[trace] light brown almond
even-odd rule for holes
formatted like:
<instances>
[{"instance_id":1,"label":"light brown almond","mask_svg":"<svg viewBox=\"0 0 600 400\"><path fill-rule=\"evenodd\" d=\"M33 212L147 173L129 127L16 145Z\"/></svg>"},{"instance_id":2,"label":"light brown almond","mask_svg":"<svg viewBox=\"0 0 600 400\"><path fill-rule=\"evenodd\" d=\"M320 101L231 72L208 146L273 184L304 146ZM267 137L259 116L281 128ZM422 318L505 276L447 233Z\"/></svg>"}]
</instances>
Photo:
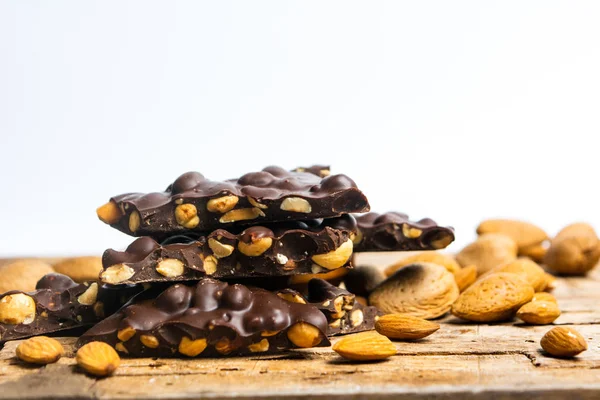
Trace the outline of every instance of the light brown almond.
<instances>
[{"instance_id":1,"label":"light brown almond","mask_svg":"<svg viewBox=\"0 0 600 400\"><path fill-rule=\"evenodd\" d=\"M456 255L456 259L461 266L465 267L471 265L476 265L479 276L499 265L515 260L517 257L517 246L513 239L506 235L495 233L488 233L478 237L476 241L468 245L464 248Z\"/></svg>"},{"instance_id":2,"label":"light brown almond","mask_svg":"<svg viewBox=\"0 0 600 400\"><path fill-rule=\"evenodd\" d=\"M480 235L490 233L499 233L510 237L517 245L520 250L532 246L540 244L549 238L544 230L533 224L523 221L507 219L490 219L481 222L477 229L477 233Z\"/></svg>"},{"instance_id":3,"label":"light brown almond","mask_svg":"<svg viewBox=\"0 0 600 400\"><path fill-rule=\"evenodd\" d=\"M370 331L349 335L344 337L334 344L332 349L345 358L354 361L372 361L385 359L396 354L396 346L386 337L374 331Z\"/></svg>"},{"instance_id":4,"label":"light brown almond","mask_svg":"<svg viewBox=\"0 0 600 400\"><path fill-rule=\"evenodd\" d=\"M520 276L533 287L536 292L540 292L545 288L547 283L546 272L537 264L533 261L527 258L520 258L515 260L498 266L487 272L484 276L494 273L502 272L513 273Z\"/></svg>"},{"instance_id":5,"label":"light brown almond","mask_svg":"<svg viewBox=\"0 0 600 400\"><path fill-rule=\"evenodd\" d=\"M452 256L434 251L429 251L427 252L422 252L403 258L385 269L386 276L391 276L398 270L408 265L419 262L428 262L444 266L449 272L454 273L462 268L457 261Z\"/></svg>"},{"instance_id":6,"label":"light brown almond","mask_svg":"<svg viewBox=\"0 0 600 400\"><path fill-rule=\"evenodd\" d=\"M460 269L454 273L454 276L460 292L462 292L476 281L477 277L477 269L475 265L471 265Z\"/></svg>"},{"instance_id":7,"label":"light brown almond","mask_svg":"<svg viewBox=\"0 0 600 400\"><path fill-rule=\"evenodd\" d=\"M534 291L532 287L516 274L508 273L495 273L487 276L476 282L463 292L452 306L452 313L458 317L467 320L482 322L488 322L503 321L512 319L519 308L531 300L534 295Z\"/></svg>"},{"instance_id":8,"label":"light brown almond","mask_svg":"<svg viewBox=\"0 0 600 400\"><path fill-rule=\"evenodd\" d=\"M584 338L579 332L572 328L560 326L550 329L542 338L540 343L542 348L551 355L558 357L570 358L575 356L588 349L586 340Z\"/></svg>"},{"instance_id":9,"label":"light brown almond","mask_svg":"<svg viewBox=\"0 0 600 400\"><path fill-rule=\"evenodd\" d=\"M519 256L527 257L538 263L542 263L547 252L549 246L545 245L544 243L534 245L522 248L519 248Z\"/></svg>"},{"instance_id":10,"label":"light brown almond","mask_svg":"<svg viewBox=\"0 0 600 400\"><path fill-rule=\"evenodd\" d=\"M544 259L545 265L552 271L564 275L584 275L596 265L600 259L600 241L594 229L589 224L583 223L577 223L568 226L561 230L553 240Z\"/></svg>"},{"instance_id":11,"label":"light brown almond","mask_svg":"<svg viewBox=\"0 0 600 400\"><path fill-rule=\"evenodd\" d=\"M388 314L380 317L375 323L375 329L381 334L391 339L420 339L429 336L440 328L440 324L423 319L403 314Z\"/></svg>"},{"instance_id":12,"label":"light brown almond","mask_svg":"<svg viewBox=\"0 0 600 400\"><path fill-rule=\"evenodd\" d=\"M35 259L20 259L0 266L0 275L3 279L0 279L0 293L4 293L13 290L18 290L27 292L35 290L36 284L41 278L47 274L55 272L51 265L45 262Z\"/></svg>"},{"instance_id":13,"label":"light brown almond","mask_svg":"<svg viewBox=\"0 0 600 400\"><path fill-rule=\"evenodd\" d=\"M53 265L53 269L57 272L70 277L72 279L77 282L95 281L99 280L99 275L102 270L102 261L101 257L89 256L85 256L83 257L78 257L66 259L58 263Z\"/></svg>"},{"instance_id":14,"label":"light brown almond","mask_svg":"<svg viewBox=\"0 0 600 400\"><path fill-rule=\"evenodd\" d=\"M117 369L120 364L120 358L116 351L109 345L103 342L98 342L94 341L86 344L79 349L76 354L76 360L78 365L87 372L93 375L102 377L112 374Z\"/></svg>"},{"instance_id":15,"label":"light brown almond","mask_svg":"<svg viewBox=\"0 0 600 400\"><path fill-rule=\"evenodd\" d=\"M445 314L457 298L459 294L459 290L453 275L442 266L436 264L420 262L402 268L372 291L369 297L369 304L377 307L384 313L391 314L395 313L406 314L427 319L433 319Z\"/></svg>"},{"instance_id":16,"label":"light brown almond","mask_svg":"<svg viewBox=\"0 0 600 400\"><path fill-rule=\"evenodd\" d=\"M58 361L64 353L64 348L57 340L44 336L36 336L28 339L18 345L16 349L16 354L19 359L26 362L31 363L44 365Z\"/></svg>"},{"instance_id":17,"label":"light brown almond","mask_svg":"<svg viewBox=\"0 0 600 400\"><path fill-rule=\"evenodd\" d=\"M534 302L540 301L547 302L552 302L558 304L557 300L556 299L552 294L545 292L537 292L539 293L535 293L535 294L531 301Z\"/></svg>"},{"instance_id":18,"label":"light brown almond","mask_svg":"<svg viewBox=\"0 0 600 400\"><path fill-rule=\"evenodd\" d=\"M516 316L523 321L529 324L542 325L550 324L558 318L561 314L560 310L555 302L543 301L532 301L522 306L517 312Z\"/></svg>"}]
</instances>

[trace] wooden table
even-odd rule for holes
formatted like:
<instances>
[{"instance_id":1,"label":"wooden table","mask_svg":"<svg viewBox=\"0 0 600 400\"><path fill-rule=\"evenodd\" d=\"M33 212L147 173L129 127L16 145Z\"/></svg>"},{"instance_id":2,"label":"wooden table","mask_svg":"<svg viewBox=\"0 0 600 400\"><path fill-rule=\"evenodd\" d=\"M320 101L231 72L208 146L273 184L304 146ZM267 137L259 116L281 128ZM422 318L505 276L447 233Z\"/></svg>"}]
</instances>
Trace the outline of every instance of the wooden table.
<instances>
[{"instance_id":1,"label":"wooden table","mask_svg":"<svg viewBox=\"0 0 600 400\"><path fill-rule=\"evenodd\" d=\"M34 367L23 364L14 356L18 341L6 343L0 354L0 398L166 398L257 399L274 398L297 399L303 398L322 399L513 399L600 399L600 267L586 278L559 279L555 293L563 313L554 324L574 326L588 339L589 350L572 360L550 358L541 351L538 341L550 326L527 326L517 322L491 325L463 323L450 315L441 320L442 328L429 338L415 342L396 342L399 354L386 361L374 363L354 363L343 360L328 348L300 350L277 356L259 356L248 358L210 359L124 359L113 377L97 380L87 377L76 368L72 348L75 338L60 338L68 353L58 363L44 367ZM390 256L377 255L374 259L384 265Z\"/></svg>"}]
</instances>

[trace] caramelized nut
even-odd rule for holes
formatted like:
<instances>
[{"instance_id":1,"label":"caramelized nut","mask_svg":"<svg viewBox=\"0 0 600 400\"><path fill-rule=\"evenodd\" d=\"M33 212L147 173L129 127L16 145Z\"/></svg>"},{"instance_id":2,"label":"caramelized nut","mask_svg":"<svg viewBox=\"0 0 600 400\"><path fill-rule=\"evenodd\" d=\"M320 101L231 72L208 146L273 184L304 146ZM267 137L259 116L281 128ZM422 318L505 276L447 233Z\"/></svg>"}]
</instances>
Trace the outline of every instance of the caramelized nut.
<instances>
[{"instance_id":1,"label":"caramelized nut","mask_svg":"<svg viewBox=\"0 0 600 400\"><path fill-rule=\"evenodd\" d=\"M234 247L230 245L226 244L224 244L213 238L209 238L208 240L208 244L210 248L213 252L216 257L219 258L223 258L227 257L233 253Z\"/></svg>"},{"instance_id":2,"label":"caramelized nut","mask_svg":"<svg viewBox=\"0 0 600 400\"><path fill-rule=\"evenodd\" d=\"M188 203L179 205L175 209L175 217L178 224L186 228L191 229L195 228L199 224L200 220L197 214L197 207L193 204Z\"/></svg>"},{"instance_id":3,"label":"caramelized nut","mask_svg":"<svg viewBox=\"0 0 600 400\"><path fill-rule=\"evenodd\" d=\"M18 324L30 324L35 320L36 304L33 298L22 293L14 293L16 294L7 295L0 299L0 323L15 325Z\"/></svg>"},{"instance_id":4,"label":"caramelized nut","mask_svg":"<svg viewBox=\"0 0 600 400\"><path fill-rule=\"evenodd\" d=\"M254 219L260 216L264 217L266 215L258 208L254 207L252 208L243 208L232 210L224 214L219 220L219 222L224 223L234 222L244 220L249 220Z\"/></svg>"},{"instance_id":5,"label":"caramelized nut","mask_svg":"<svg viewBox=\"0 0 600 400\"><path fill-rule=\"evenodd\" d=\"M271 247L272 243L272 238L268 237L262 237L258 238L252 238L251 243L246 243L242 241L238 241L238 248L241 253L247 256L253 257L258 256L262 254Z\"/></svg>"},{"instance_id":6,"label":"caramelized nut","mask_svg":"<svg viewBox=\"0 0 600 400\"><path fill-rule=\"evenodd\" d=\"M145 346L149 348L156 348L160 345L158 340L155 336L149 335L141 335L140 338L141 343Z\"/></svg>"},{"instance_id":7,"label":"caramelized nut","mask_svg":"<svg viewBox=\"0 0 600 400\"><path fill-rule=\"evenodd\" d=\"M305 199L297 197L289 197L284 199L280 206L280 210L302 213L310 213L312 210L310 203Z\"/></svg>"},{"instance_id":8,"label":"caramelized nut","mask_svg":"<svg viewBox=\"0 0 600 400\"><path fill-rule=\"evenodd\" d=\"M128 223L130 231L134 233L137 231L140 225L141 221L140 215L137 211L133 211L130 215L129 219L129 223Z\"/></svg>"},{"instance_id":9,"label":"caramelized nut","mask_svg":"<svg viewBox=\"0 0 600 400\"><path fill-rule=\"evenodd\" d=\"M127 280L133 276L135 272L132 268L124 264L116 264L109 267L101 273L100 277L101 281L106 283L113 284L117 284Z\"/></svg>"},{"instance_id":10,"label":"caramelized nut","mask_svg":"<svg viewBox=\"0 0 600 400\"><path fill-rule=\"evenodd\" d=\"M255 199L249 196L247 198L249 203L253 206L262 209L267 209L268 207L267 205L260 203Z\"/></svg>"},{"instance_id":11,"label":"caramelized nut","mask_svg":"<svg viewBox=\"0 0 600 400\"><path fill-rule=\"evenodd\" d=\"M204 265L203 265L205 273L208 275L211 275L215 273L217 269L218 261L216 257L212 256L208 256L204 258Z\"/></svg>"},{"instance_id":12,"label":"caramelized nut","mask_svg":"<svg viewBox=\"0 0 600 400\"><path fill-rule=\"evenodd\" d=\"M277 296L289 302L293 303L306 304L306 302L304 298L297 293L293 292L279 292L278 291Z\"/></svg>"},{"instance_id":13,"label":"caramelized nut","mask_svg":"<svg viewBox=\"0 0 600 400\"><path fill-rule=\"evenodd\" d=\"M125 342L132 338L136 333L135 329L131 327L127 327L118 331L117 336L120 341Z\"/></svg>"},{"instance_id":14,"label":"caramelized nut","mask_svg":"<svg viewBox=\"0 0 600 400\"><path fill-rule=\"evenodd\" d=\"M231 353L234 349L233 345L229 339L225 337L221 339L215 344L215 350L221 354L225 355Z\"/></svg>"},{"instance_id":15,"label":"caramelized nut","mask_svg":"<svg viewBox=\"0 0 600 400\"><path fill-rule=\"evenodd\" d=\"M185 269L183 262L177 259L171 258L166 258L159 262L156 267L156 271L162 275L168 278L181 276L184 273Z\"/></svg>"},{"instance_id":16,"label":"caramelized nut","mask_svg":"<svg viewBox=\"0 0 600 400\"><path fill-rule=\"evenodd\" d=\"M107 224L113 224L117 222L121 218L123 214L122 212L115 202L111 201L97 208L96 212L100 220Z\"/></svg>"},{"instance_id":17,"label":"caramelized nut","mask_svg":"<svg viewBox=\"0 0 600 400\"><path fill-rule=\"evenodd\" d=\"M407 238L414 239L420 237L422 233L422 230L412 227L407 224L402 224L402 229L403 235Z\"/></svg>"},{"instance_id":18,"label":"caramelized nut","mask_svg":"<svg viewBox=\"0 0 600 400\"><path fill-rule=\"evenodd\" d=\"M267 339L262 339L262 340L256 343L254 343L248 346L248 349L252 352L265 352L269 350L269 343Z\"/></svg>"},{"instance_id":19,"label":"caramelized nut","mask_svg":"<svg viewBox=\"0 0 600 400\"><path fill-rule=\"evenodd\" d=\"M98 284L95 282L88 287L84 293L80 295L77 299L80 304L87 305L93 305L96 301L98 293Z\"/></svg>"},{"instance_id":20,"label":"caramelized nut","mask_svg":"<svg viewBox=\"0 0 600 400\"><path fill-rule=\"evenodd\" d=\"M178 349L180 353L187 356L194 357L200 354L205 350L207 346L207 342L206 338L202 338L193 340L186 336L181 339Z\"/></svg>"},{"instance_id":21,"label":"caramelized nut","mask_svg":"<svg viewBox=\"0 0 600 400\"><path fill-rule=\"evenodd\" d=\"M354 328L362 324L364 320L364 316L363 312L359 309L358 309L351 312L350 317L351 326Z\"/></svg>"},{"instance_id":22,"label":"caramelized nut","mask_svg":"<svg viewBox=\"0 0 600 400\"><path fill-rule=\"evenodd\" d=\"M346 263L352 255L353 245L352 241L349 239L336 249L327 253L315 255L311 257L314 262L319 265L325 268L330 269L335 269L341 267L346 264Z\"/></svg>"},{"instance_id":23,"label":"caramelized nut","mask_svg":"<svg viewBox=\"0 0 600 400\"><path fill-rule=\"evenodd\" d=\"M228 195L212 199L207 202L207 209L209 212L220 213L225 213L233 209L237 204L239 200L238 196L232 195Z\"/></svg>"},{"instance_id":24,"label":"caramelized nut","mask_svg":"<svg viewBox=\"0 0 600 400\"><path fill-rule=\"evenodd\" d=\"M288 338L292 343L298 347L303 348L308 348L313 347L319 344L322 340L322 335L318 328L310 324L303 322L299 322L294 325L290 327L287 333Z\"/></svg>"}]
</instances>

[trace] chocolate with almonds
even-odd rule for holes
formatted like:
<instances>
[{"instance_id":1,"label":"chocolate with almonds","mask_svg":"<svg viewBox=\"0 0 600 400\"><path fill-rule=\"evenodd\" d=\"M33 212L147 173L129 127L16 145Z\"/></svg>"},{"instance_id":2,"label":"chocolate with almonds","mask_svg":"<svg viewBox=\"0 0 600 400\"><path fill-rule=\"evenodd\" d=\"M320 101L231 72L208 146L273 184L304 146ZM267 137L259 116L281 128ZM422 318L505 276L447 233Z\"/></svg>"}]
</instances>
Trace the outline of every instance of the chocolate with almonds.
<instances>
[{"instance_id":1,"label":"chocolate with almonds","mask_svg":"<svg viewBox=\"0 0 600 400\"><path fill-rule=\"evenodd\" d=\"M231 284L207 278L192 285L174 284L153 299L134 302L92 328L79 338L78 346L93 341L106 342L122 353L137 357L177 357L186 356L215 357L276 353L290 349L330 345L325 334L328 320L315 306L289 302L264 289L251 288L238 284Z\"/></svg>"},{"instance_id":2,"label":"chocolate with almonds","mask_svg":"<svg viewBox=\"0 0 600 400\"><path fill-rule=\"evenodd\" d=\"M344 175L330 175L322 178L309 172L291 172L279 167L271 166L257 172L247 173L240 178L223 181L211 181L198 172L187 172L176 179L164 192L148 193L131 193L115 196L97 210L99 218L122 232L135 236L150 236L156 239L163 239L171 235L188 232L204 232L235 225L262 224L269 222L330 218L349 213L369 211L369 205L367 199L350 178Z\"/></svg>"},{"instance_id":3,"label":"chocolate with almonds","mask_svg":"<svg viewBox=\"0 0 600 400\"><path fill-rule=\"evenodd\" d=\"M408 215L397 212L389 212L382 214L372 212L362 215L355 215L359 231L353 239L355 252L382 251L402 251L435 250L443 249L454 241L454 228L438 226L436 222L429 218L425 218L418 221L410 221Z\"/></svg>"}]
</instances>

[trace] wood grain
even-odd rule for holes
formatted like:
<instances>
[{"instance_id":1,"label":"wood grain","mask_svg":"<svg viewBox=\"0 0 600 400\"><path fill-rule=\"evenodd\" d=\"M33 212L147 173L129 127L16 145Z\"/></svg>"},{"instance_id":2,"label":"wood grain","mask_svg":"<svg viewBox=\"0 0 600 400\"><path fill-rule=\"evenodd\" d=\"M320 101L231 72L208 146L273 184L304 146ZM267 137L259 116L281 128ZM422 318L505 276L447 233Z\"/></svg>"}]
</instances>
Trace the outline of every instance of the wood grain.
<instances>
[{"instance_id":1,"label":"wood grain","mask_svg":"<svg viewBox=\"0 0 600 400\"><path fill-rule=\"evenodd\" d=\"M311 398L318 399L514 399L600 399L600 269L596 268L587 278L560 278L555 293L563 314L554 324L573 326L581 332L588 341L589 349L573 360L550 358L540 350L539 341L550 326L528 326L518 322L490 325L465 323L451 316L440 319L442 329L426 339L413 342L395 342L399 353L387 361L374 363L356 363L345 361L328 348L300 350L280 355L221 359L125 359L113 377L97 380L84 375L75 365L72 348L75 338L60 338L68 353L58 363L44 367L28 367L13 356L19 341L8 342L0 352L0 398L67 398L102 399L106 398L231 399L237 398L252 399L278 398L291 399ZM395 254L378 254L370 262L384 266L394 261Z\"/></svg>"}]
</instances>

